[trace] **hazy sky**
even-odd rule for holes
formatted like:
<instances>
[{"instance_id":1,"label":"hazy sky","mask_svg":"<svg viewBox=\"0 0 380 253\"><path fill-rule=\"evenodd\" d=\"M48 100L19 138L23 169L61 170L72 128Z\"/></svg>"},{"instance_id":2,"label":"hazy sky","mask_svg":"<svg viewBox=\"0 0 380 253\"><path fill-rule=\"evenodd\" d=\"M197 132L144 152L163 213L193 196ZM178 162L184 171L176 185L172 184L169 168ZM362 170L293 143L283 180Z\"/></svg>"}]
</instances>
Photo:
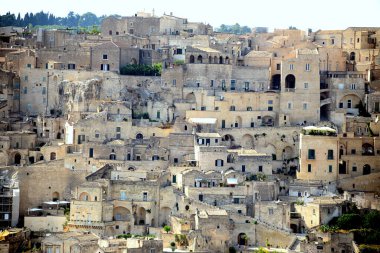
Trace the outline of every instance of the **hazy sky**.
<instances>
[{"instance_id":1,"label":"hazy sky","mask_svg":"<svg viewBox=\"0 0 380 253\"><path fill-rule=\"evenodd\" d=\"M132 15L138 11L150 12L154 9L156 15L173 12L175 16L187 17L189 21L199 21L209 23L215 27L221 24L232 24L237 23L251 27L260 26L286 28L291 25L301 29L311 28L315 29L343 29L350 26L380 26L380 0L285 0L235 0L229 1L223 0L102 0L0 0L0 13L4 14L8 11L15 13L19 12L23 15L27 12L37 12L41 11L53 13L57 16L66 16L70 10L80 14L87 12L92 12L98 15L119 14L123 16Z\"/></svg>"}]
</instances>

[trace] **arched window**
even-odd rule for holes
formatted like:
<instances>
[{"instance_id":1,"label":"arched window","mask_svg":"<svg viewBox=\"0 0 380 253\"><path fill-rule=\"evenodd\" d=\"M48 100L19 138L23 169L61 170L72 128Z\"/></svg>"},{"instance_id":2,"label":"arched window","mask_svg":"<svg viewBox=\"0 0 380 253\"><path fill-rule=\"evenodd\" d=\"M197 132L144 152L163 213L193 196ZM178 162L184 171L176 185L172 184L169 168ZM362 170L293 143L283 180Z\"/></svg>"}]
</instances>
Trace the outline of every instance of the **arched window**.
<instances>
[{"instance_id":1,"label":"arched window","mask_svg":"<svg viewBox=\"0 0 380 253\"><path fill-rule=\"evenodd\" d=\"M295 84L296 80L294 75L290 74L286 76L285 83L285 88L288 89L295 89Z\"/></svg>"},{"instance_id":2,"label":"arched window","mask_svg":"<svg viewBox=\"0 0 380 253\"><path fill-rule=\"evenodd\" d=\"M195 57L192 55L190 55L190 61L188 62L193 63L195 62Z\"/></svg>"},{"instance_id":3,"label":"arched window","mask_svg":"<svg viewBox=\"0 0 380 253\"><path fill-rule=\"evenodd\" d=\"M351 52L350 55L350 59L351 61L355 61L355 56L356 58L355 52Z\"/></svg>"},{"instance_id":4,"label":"arched window","mask_svg":"<svg viewBox=\"0 0 380 253\"><path fill-rule=\"evenodd\" d=\"M197 63L202 63L203 62L203 58L200 54L197 58Z\"/></svg>"},{"instance_id":5,"label":"arched window","mask_svg":"<svg viewBox=\"0 0 380 253\"><path fill-rule=\"evenodd\" d=\"M137 141L138 140L142 140L143 139L143 135L140 133L139 132L136 136Z\"/></svg>"}]
</instances>

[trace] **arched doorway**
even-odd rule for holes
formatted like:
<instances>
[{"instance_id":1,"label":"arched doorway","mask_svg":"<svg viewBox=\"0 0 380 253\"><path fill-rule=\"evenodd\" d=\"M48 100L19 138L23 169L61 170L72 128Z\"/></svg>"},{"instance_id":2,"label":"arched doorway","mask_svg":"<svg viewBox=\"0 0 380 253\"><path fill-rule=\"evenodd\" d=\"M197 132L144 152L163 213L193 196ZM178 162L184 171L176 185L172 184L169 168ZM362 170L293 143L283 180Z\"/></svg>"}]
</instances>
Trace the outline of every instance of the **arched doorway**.
<instances>
[{"instance_id":1,"label":"arched doorway","mask_svg":"<svg viewBox=\"0 0 380 253\"><path fill-rule=\"evenodd\" d=\"M135 225L145 225L146 221L146 211L144 207L139 207L136 214Z\"/></svg>"},{"instance_id":2,"label":"arched doorway","mask_svg":"<svg viewBox=\"0 0 380 253\"><path fill-rule=\"evenodd\" d=\"M53 192L52 197L52 201L57 202L55 201L59 201L59 193L57 192Z\"/></svg>"},{"instance_id":3,"label":"arched doorway","mask_svg":"<svg viewBox=\"0 0 380 253\"><path fill-rule=\"evenodd\" d=\"M286 76L285 81L285 88L288 90L286 91L290 91L294 89L295 89L296 79L294 75L290 74Z\"/></svg>"},{"instance_id":4,"label":"arched doorway","mask_svg":"<svg viewBox=\"0 0 380 253\"><path fill-rule=\"evenodd\" d=\"M169 217L171 213L171 208L167 207L163 207L160 209L159 218L160 222L159 225L164 226L164 225L168 225L169 223Z\"/></svg>"},{"instance_id":5,"label":"arched doorway","mask_svg":"<svg viewBox=\"0 0 380 253\"><path fill-rule=\"evenodd\" d=\"M234 127L237 128L241 128L242 126L242 118L239 116L238 115L235 119Z\"/></svg>"},{"instance_id":6,"label":"arched doorway","mask_svg":"<svg viewBox=\"0 0 380 253\"><path fill-rule=\"evenodd\" d=\"M371 166L367 164L366 163L363 167L363 175L369 175L371 172Z\"/></svg>"},{"instance_id":7,"label":"arched doorway","mask_svg":"<svg viewBox=\"0 0 380 253\"><path fill-rule=\"evenodd\" d=\"M254 148L254 141L253 136L249 134L244 134L246 135L243 135L241 143L243 147L249 149Z\"/></svg>"},{"instance_id":8,"label":"arched doorway","mask_svg":"<svg viewBox=\"0 0 380 253\"><path fill-rule=\"evenodd\" d=\"M289 159L294 157L293 152L293 148L289 146L286 146L283 150L283 160Z\"/></svg>"},{"instance_id":9,"label":"arched doorway","mask_svg":"<svg viewBox=\"0 0 380 253\"><path fill-rule=\"evenodd\" d=\"M221 55L219 58L219 64L223 64L223 57Z\"/></svg>"},{"instance_id":10,"label":"arched doorway","mask_svg":"<svg viewBox=\"0 0 380 253\"><path fill-rule=\"evenodd\" d=\"M222 140L226 142L227 147L230 147L234 145L235 139L232 135L226 134L228 135L223 136L222 139Z\"/></svg>"},{"instance_id":11,"label":"arched doorway","mask_svg":"<svg viewBox=\"0 0 380 253\"><path fill-rule=\"evenodd\" d=\"M61 139L61 133L57 133L57 139Z\"/></svg>"},{"instance_id":12,"label":"arched doorway","mask_svg":"<svg viewBox=\"0 0 380 253\"><path fill-rule=\"evenodd\" d=\"M228 56L226 56L225 60L225 64L230 64L230 61Z\"/></svg>"},{"instance_id":13,"label":"arched doorway","mask_svg":"<svg viewBox=\"0 0 380 253\"><path fill-rule=\"evenodd\" d=\"M248 238L246 234L245 233L241 233L238 235L237 242L238 240L238 245L247 245L248 241Z\"/></svg>"},{"instance_id":14,"label":"arched doorway","mask_svg":"<svg viewBox=\"0 0 380 253\"><path fill-rule=\"evenodd\" d=\"M195 61L195 57L192 55L190 55L189 63L190 61L190 63L194 63Z\"/></svg>"},{"instance_id":15,"label":"arched doorway","mask_svg":"<svg viewBox=\"0 0 380 253\"><path fill-rule=\"evenodd\" d=\"M16 165L20 165L21 163L21 154L17 153L14 155L14 164Z\"/></svg>"},{"instance_id":16,"label":"arched doorway","mask_svg":"<svg viewBox=\"0 0 380 253\"><path fill-rule=\"evenodd\" d=\"M281 86L281 75L279 74L275 74L277 75L273 75L272 78L271 86L271 90L280 90Z\"/></svg>"},{"instance_id":17,"label":"arched doorway","mask_svg":"<svg viewBox=\"0 0 380 253\"><path fill-rule=\"evenodd\" d=\"M203 63L203 58L200 54L197 58L197 63Z\"/></svg>"},{"instance_id":18,"label":"arched doorway","mask_svg":"<svg viewBox=\"0 0 380 253\"><path fill-rule=\"evenodd\" d=\"M56 160L56 153L55 152L51 152L50 155L50 160Z\"/></svg>"},{"instance_id":19,"label":"arched doorway","mask_svg":"<svg viewBox=\"0 0 380 253\"><path fill-rule=\"evenodd\" d=\"M143 139L143 135L140 133L139 132L136 136L137 141L138 140L142 140Z\"/></svg>"},{"instance_id":20,"label":"arched doorway","mask_svg":"<svg viewBox=\"0 0 380 253\"><path fill-rule=\"evenodd\" d=\"M355 53L356 52L351 52L350 55L350 61L355 61L356 56Z\"/></svg>"}]
</instances>

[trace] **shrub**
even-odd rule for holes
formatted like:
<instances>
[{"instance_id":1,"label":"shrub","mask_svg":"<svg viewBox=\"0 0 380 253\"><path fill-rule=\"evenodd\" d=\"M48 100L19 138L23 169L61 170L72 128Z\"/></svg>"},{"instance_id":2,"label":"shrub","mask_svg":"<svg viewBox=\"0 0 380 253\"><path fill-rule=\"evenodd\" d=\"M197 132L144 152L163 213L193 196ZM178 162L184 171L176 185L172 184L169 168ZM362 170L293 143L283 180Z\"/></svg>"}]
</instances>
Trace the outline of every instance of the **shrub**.
<instances>
[{"instance_id":1,"label":"shrub","mask_svg":"<svg viewBox=\"0 0 380 253\"><path fill-rule=\"evenodd\" d=\"M161 76L162 68L162 64L160 63L156 63L158 64L148 65L129 64L122 67L121 66L120 73L122 75L133 75L152 76Z\"/></svg>"},{"instance_id":2,"label":"shrub","mask_svg":"<svg viewBox=\"0 0 380 253\"><path fill-rule=\"evenodd\" d=\"M169 233L167 232L171 231L171 227L167 225L166 224L163 228L166 233Z\"/></svg>"},{"instance_id":3,"label":"shrub","mask_svg":"<svg viewBox=\"0 0 380 253\"><path fill-rule=\"evenodd\" d=\"M237 252L235 248L236 247L230 246L229 249L229 253L236 253Z\"/></svg>"},{"instance_id":4,"label":"shrub","mask_svg":"<svg viewBox=\"0 0 380 253\"><path fill-rule=\"evenodd\" d=\"M336 224L339 228L347 230L352 229L360 228L361 226L362 220L359 214L342 214L337 220Z\"/></svg>"}]
</instances>

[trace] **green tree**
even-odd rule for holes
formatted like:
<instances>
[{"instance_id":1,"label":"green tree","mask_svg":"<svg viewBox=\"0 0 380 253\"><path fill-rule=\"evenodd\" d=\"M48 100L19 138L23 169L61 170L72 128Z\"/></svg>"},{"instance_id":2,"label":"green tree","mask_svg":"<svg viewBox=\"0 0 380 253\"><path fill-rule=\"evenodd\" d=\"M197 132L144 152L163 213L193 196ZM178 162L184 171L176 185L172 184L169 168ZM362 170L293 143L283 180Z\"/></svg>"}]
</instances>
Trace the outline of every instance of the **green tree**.
<instances>
[{"instance_id":1,"label":"green tree","mask_svg":"<svg viewBox=\"0 0 380 253\"><path fill-rule=\"evenodd\" d=\"M362 220L359 214L342 214L337 220L336 225L341 229L349 230L352 229L360 228L361 226Z\"/></svg>"},{"instance_id":2,"label":"green tree","mask_svg":"<svg viewBox=\"0 0 380 253\"><path fill-rule=\"evenodd\" d=\"M371 210L370 212L364 215L363 226L363 227L378 230L380 230L380 212L376 210Z\"/></svg>"},{"instance_id":3,"label":"green tree","mask_svg":"<svg viewBox=\"0 0 380 253\"><path fill-rule=\"evenodd\" d=\"M167 225L166 224L163 228L166 233L170 232L171 231L171 227Z\"/></svg>"}]
</instances>

